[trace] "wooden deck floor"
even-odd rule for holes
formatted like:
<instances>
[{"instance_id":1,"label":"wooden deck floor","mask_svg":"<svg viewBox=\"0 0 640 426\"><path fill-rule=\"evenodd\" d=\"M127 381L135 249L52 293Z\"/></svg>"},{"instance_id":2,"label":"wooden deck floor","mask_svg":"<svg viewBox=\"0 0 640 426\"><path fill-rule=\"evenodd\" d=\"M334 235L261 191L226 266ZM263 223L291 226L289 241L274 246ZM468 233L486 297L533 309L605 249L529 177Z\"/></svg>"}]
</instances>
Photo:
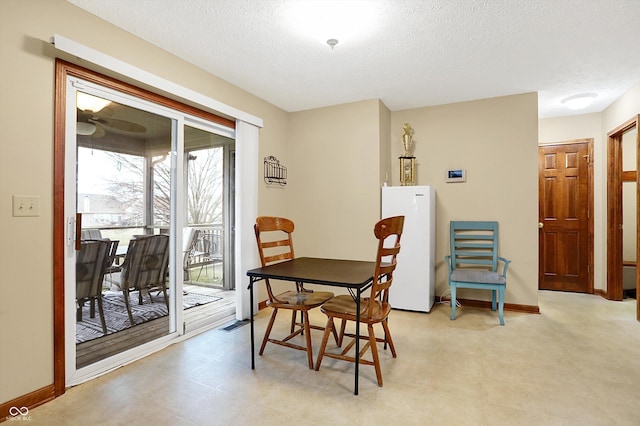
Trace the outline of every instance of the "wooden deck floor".
<instances>
[{"instance_id":1,"label":"wooden deck floor","mask_svg":"<svg viewBox=\"0 0 640 426\"><path fill-rule=\"evenodd\" d=\"M167 316L137 325L128 329L76 345L76 368L81 368L124 351L148 342L168 334L169 326L169 318ZM217 301L188 309L184 313L185 330L189 332L205 324L232 321L235 317L235 291L217 290L211 288L207 290L207 294L214 294L222 299Z\"/></svg>"}]
</instances>

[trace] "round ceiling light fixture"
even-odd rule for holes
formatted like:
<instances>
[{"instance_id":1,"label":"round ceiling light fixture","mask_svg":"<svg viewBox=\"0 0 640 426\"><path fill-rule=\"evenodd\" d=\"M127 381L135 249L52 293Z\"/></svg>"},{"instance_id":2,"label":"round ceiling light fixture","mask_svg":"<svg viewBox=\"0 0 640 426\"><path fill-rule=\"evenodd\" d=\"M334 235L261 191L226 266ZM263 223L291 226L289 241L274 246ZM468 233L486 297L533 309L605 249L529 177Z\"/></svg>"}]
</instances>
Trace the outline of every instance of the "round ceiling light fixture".
<instances>
[{"instance_id":1,"label":"round ceiling light fixture","mask_svg":"<svg viewBox=\"0 0 640 426\"><path fill-rule=\"evenodd\" d=\"M83 122L77 122L76 125L76 133L79 135L83 135L88 136L92 135L96 132L97 128L95 124L91 123Z\"/></svg>"},{"instance_id":2,"label":"round ceiling light fixture","mask_svg":"<svg viewBox=\"0 0 640 426\"><path fill-rule=\"evenodd\" d=\"M376 0L307 0L303 1L288 2L284 14L286 25L294 31L306 38L317 40L323 44L328 45L333 49L339 40L341 45L363 39L380 25L381 16L384 16L380 2Z\"/></svg>"},{"instance_id":3,"label":"round ceiling light fixture","mask_svg":"<svg viewBox=\"0 0 640 426\"><path fill-rule=\"evenodd\" d=\"M583 109L589 106L594 101L597 96L597 93L584 93L567 97L561 100L561 103L570 109L574 110L578 110Z\"/></svg>"}]
</instances>

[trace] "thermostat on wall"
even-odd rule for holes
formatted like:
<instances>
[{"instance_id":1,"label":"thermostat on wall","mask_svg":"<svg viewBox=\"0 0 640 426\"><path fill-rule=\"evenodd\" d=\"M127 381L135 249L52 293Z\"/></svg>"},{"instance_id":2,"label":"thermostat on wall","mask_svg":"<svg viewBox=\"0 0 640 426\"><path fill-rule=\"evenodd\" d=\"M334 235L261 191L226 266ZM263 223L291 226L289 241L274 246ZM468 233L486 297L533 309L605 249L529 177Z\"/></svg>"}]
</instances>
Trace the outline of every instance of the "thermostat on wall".
<instances>
[{"instance_id":1,"label":"thermostat on wall","mask_svg":"<svg viewBox=\"0 0 640 426\"><path fill-rule=\"evenodd\" d=\"M445 180L447 182L465 182L466 180L466 169L451 169L446 171L446 175Z\"/></svg>"}]
</instances>

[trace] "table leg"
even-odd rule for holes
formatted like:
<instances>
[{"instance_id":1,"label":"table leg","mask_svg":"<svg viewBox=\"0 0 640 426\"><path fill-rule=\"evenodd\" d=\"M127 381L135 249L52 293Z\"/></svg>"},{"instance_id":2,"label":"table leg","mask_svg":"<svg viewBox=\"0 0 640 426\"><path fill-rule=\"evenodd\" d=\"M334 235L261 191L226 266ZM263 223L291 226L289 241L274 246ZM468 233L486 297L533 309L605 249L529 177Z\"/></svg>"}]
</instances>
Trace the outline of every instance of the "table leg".
<instances>
[{"instance_id":1,"label":"table leg","mask_svg":"<svg viewBox=\"0 0 640 426\"><path fill-rule=\"evenodd\" d=\"M359 368L359 351L360 325L360 317L361 289L359 288L357 289L356 308L356 331L355 336L356 340L355 345L355 374L354 395L358 395L358 390Z\"/></svg>"},{"instance_id":2,"label":"table leg","mask_svg":"<svg viewBox=\"0 0 640 426\"><path fill-rule=\"evenodd\" d=\"M249 286L250 298L250 319L251 341L251 369L255 369L255 353L254 332L254 325L253 308L254 304L253 299L253 289L254 279L255 278L251 277Z\"/></svg>"}]
</instances>

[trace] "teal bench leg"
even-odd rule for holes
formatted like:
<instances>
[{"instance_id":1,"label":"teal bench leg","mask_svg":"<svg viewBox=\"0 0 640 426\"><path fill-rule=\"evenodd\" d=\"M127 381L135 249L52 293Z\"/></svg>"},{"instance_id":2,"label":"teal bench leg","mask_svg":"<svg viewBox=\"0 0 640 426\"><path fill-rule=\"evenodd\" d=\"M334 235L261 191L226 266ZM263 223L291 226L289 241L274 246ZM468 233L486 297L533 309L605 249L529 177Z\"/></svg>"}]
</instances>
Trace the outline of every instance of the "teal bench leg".
<instances>
[{"instance_id":1,"label":"teal bench leg","mask_svg":"<svg viewBox=\"0 0 640 426\"><path fill-rule=\"evenodd\" d=\"M457 302L456 301L456 287L455 285L451 285L451 320L455 320Z\"/></svg>"},{"instance_id":2,"label":"teal bench leg","mask_svg":"<svg viewBox=\"0 0 640 426\"><path fill-rule=\"evenodd\" d=\"M503 312L504 304L505 288L500 288L502 289L498 290L499 294L499 306L498 311L500 323L501 326L505 326Z\"/></svg>"},{"instance_id":3,"label":"teal bench leg","mask_svg":"<svg viewBox=\"0 0 640 426\"><path fill-rule=\"evenodd\" d=\"M492 298L492 311L496 311L496 289L492 289L494 290L491 290Z\"/></svg>"}]
</instances>

